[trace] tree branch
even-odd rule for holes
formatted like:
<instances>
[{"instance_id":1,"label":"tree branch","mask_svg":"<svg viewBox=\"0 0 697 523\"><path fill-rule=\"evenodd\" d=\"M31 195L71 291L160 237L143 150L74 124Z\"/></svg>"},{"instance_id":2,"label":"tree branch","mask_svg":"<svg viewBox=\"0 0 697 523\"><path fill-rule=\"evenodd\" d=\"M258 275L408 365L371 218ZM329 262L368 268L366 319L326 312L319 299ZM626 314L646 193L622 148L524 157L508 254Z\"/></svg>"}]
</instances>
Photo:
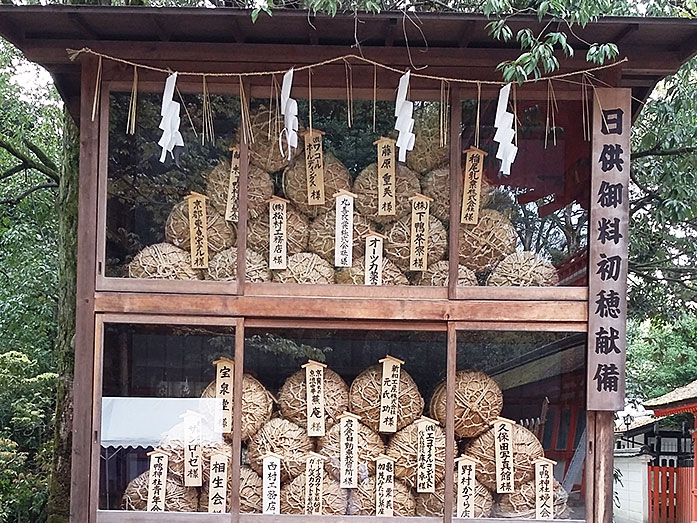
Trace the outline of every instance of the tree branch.
<instances>
[{"instance_id":1,"label":"tree branch","mask_svg":"<svg viewBox=\"0 0 697 523\"><path fill-rule=\"evenodd\" d=\"M2 180L10 177L26 169L27 168L26 164L22 163L19 164L19 165L12 167L9 169L0 174L0 180Z\"/></svg>"},{"instance_id":2,"label":"tree branch","mask_svg":"<svg viewBox=\"0 0 697 523\"><path fill-rule=\"evenodd\" d=\"M16 158L26 164L27 168L32 168L42 173L52 180L57 184L59 183L60 175L58 171L42 163L38 162L28 155L18 149L12 144L1 136L0 137L0 146Z\"/></svg>"},{"instance_id":3,"label":"tree branch","mask_svg":"<svg viewBox=\"0 0 697 523\"><path fill-rule=\"evenodd\" d=\"M48 156L43 150L36 145L29 141L28 139L24 138L22 141L43 163L51 169L57 172L60 170L55 163Z\"/></svg>"},{"instance_id":4,"label":"tree branch","mask_svg":"<svg viewBox=\"0 0 697 523\"><path fill-rule=\"evenodd\" d=\"M643 151L636 152L631 154L631 160L635 160L640 158L652 156L679 156L692 153L697 151L697 146L687 146L679 148L671 149L665 149L661 150L656 147Z\"/></svg>"},{"instance_id":5,"label":"tree branch","mask_svg":"<svg viewBox=\"0 0 697 523\"><path fill-rule=\"evenodd\" d=\"M0 200L0 205L15 205L19 204L22 200L33 193L43 189L58 188L58 183L47 183L45 184L41 184L26 190L15 198L12 198L4 200Z\"/></svg>"}]
</instances>

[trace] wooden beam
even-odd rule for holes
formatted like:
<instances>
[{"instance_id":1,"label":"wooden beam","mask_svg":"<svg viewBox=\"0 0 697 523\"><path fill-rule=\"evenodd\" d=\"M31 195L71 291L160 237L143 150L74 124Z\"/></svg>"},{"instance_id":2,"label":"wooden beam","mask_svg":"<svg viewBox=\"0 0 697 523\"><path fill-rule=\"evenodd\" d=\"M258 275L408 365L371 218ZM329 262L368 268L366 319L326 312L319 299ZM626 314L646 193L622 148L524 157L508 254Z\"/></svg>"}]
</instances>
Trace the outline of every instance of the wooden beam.
<instances>
[{"instance_id":1,"label":"wooden beam","mask_svg":"<svg viewBox=\"0 0 697 523\"><path fill-rule=\"evenodd\" d=\"M629 23L612 38L609 41L619 46L622 42L627 37L638 30L640 26L638 23Z\"/></svg>"},{"instance_id":2,"label":"wooden beam","mask_svg":"<svg viewBox=\"0 0 697 523\"><path fill-rule=\"evenodd\" d=\"M84 18L80 13L70 12L67 16L71 23L91 39L94 40L98 40L100 39L98 34L92 27Z\"/></svg>"},{"instance_id":3,"label":"wooden beam","mask_svg":"<svg viewBox=\"0 0 697 523\"><path fill-rule=\"evenodd\" d=\"M476 24L473 20L465 20L462 25L462 30L459 39L458 44L460 48L467 48L471 40Z\"/></svg>"},{"instance_id":4,"label":"wooden beam","mask_svg":"<svg viewBox=\"0 0 697 523\"><path fill-rule=\"evenodd\" d=\"M151 24L153 28L159 39L163 42L168 42L170 39L170 32L166 29L164 24L160 18L156 16L154 16L147 19L151 21Z\"/></svg>"}]
</instances>

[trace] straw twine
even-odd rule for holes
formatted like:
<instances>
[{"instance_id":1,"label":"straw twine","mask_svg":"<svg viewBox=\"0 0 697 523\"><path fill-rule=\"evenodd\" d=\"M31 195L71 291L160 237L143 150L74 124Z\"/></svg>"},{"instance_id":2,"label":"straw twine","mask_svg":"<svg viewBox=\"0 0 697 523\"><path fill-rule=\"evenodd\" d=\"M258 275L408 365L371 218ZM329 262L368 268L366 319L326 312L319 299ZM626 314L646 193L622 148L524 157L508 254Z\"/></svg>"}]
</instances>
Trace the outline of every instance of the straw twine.
<instances>
[{"instance_id":1,"label":"straw twine","mask_svg":"<svg viewBox=\"0 0 697 523\"><path fill-rule=\"evenodd\" d=\"M172 478L168 477L166 483L165 490L165 511L178 512L195 512L198 507L198 493L196 488L188 488ZM127 486L122 497L122 510L147 510L149 472L147 471L132 480Z\"/></svg>"},{"instance_id":2,"label":"straw twine","mask_svg":"<svg viewBox=\"0 0 697 523\"><path fill-rule=\"evenodd\" d=\"M445 481L441 481L436 486L435 493L418 493L416 496L416 515L423 516L443 516L444 508ZM493 505L493 496L491 492L479 482L475 480L474 497L474 517L478 518L483 517L490 517ZM457 474L455 474L455 479L453 487L453 514L456 514L457 508Z\"/></svg>"},{"instance_id":3,"label":"straw twine","mask_svg":"<svg viewBox=\"0 0 697 523\"><path fill-rule=\"evenodd\" d=\"M260 513L262 510L262 477L248 466L240 466L240 488L239 492L240 512L245 513ZM207 513L209 500L209 482L205 481L202 485L199 501L199 511ZM227 483L227 510L229 513L232 503L232 473L229 473Z\"/></svg>"},{"instance_id":4,"label":"straw twine","mask_svg":"<svg viewBox=\"0 0 697 523\"><path fill-rule=\"evenodd\" d=\"M406 166L398 163L395 172L395 187L393 188L395 196L395 215L389 216L378 216L378 189L377 164L373 163L362 170L354 182L353 191L357 196L355 203L357 209L365 217L377 223L387 224L403 217L411 212L411 203L408 199L421 190L418 175Z\"/></svg>"},{"instance_id":5,"label":"straw twine","mask_svg":"<svg viewBox=\"0 0 697 523\"><path fill-rule=\"evenodd\" d=\"M305 369L301 369L287 378L279 392L278 398L280 411L283 417L303 427L307 427L307 406L306 397L307 393ZM337 416L341 415L348 407L348 387L344 380L335 372L328 368L324 368L324 386L325 428L330 428L338 421Z\"/></svg>"},{"instance_id":6,"label":"straw twine","mask_svg":"<svg viewBox=\"0 0 697 523\"><path fill-rule=\"evenodd\" d=\"M376 480L374 476L370 476L358 484L357 488L351 490L348 501L348 514L353 515L374 516L376 512ZM415 516L415 498L409 486L403 480L395 479L394 483L393 500L393 506L394 516Z\"/></svg>"},{"instance_id":7,"label":"straw twine","mask_svg":"<svg viewBox=\"0 0 697 523\"><path fill-rule=\"evenodd\" d=\"M380 454L384 453L384 444L379 434L359 421L357 433L358 465L358 477L360 481L375 473L375 460ZM340 444L341 430L340 423L337 423L326 432L325 436L320 437L317 444L318 452L328 458L325 462L325 468L330 475L336 479L340 479Z\"/></svg>"},{"instance_id":8,"label":"straw twine","mask_svg":"<svg viewBox=\"0 0 697 523\"><path fill-rule=\"evenodd\" d=\"M430 265L426 271L417 274L415 281L418 285L429 286L447 286L449 281L449 263L446 259ZM458 264L458 277L457 286L478 286L478 281L474 272L462 265Z\"/></svg>"},{"instance_id":9,"label":"straw twine","mask_svg":"<svg viewBox=\"0 0 697 523\"><path fill-rule=\"evenodd\" d=\"M205 272L207 280L230 281L235 281L237 270L237 247L232 247L215 254L209 261L209 267ZM271 280L271 274L266 261L261 255L247 248L246 253L246 258L245 277L247 282L267 282Z\"/></svg>"},{"instance_id":10,"label":"straw twine","mask_svg":"<svg viewBox=\"0 0 697 523\"><path fill-rule=\"evenodd\" d=\"M432 170L425 174L422 181L423 194L433 199L431 203L431 213L447 224L450 220L450 170L448 164L446 166ZM482 179L480 205L480 210L486 207L492 202L494 188L484 179Z\"/></svg>"},{"instance_id":11,"label":"straw twine","mask_svg":"<svg viewBox=\"0 0 697 523\"><path fill-rule=\"evenodd\" d=\"M385 255L399 267L402 271L409 271L410 261L411 215L407 215L387 227L384 233L386 237L385 244ZM447 251L448 245L448 235L447 231L440 220L434 216L430 215L429 220L428 249L428 265L434 264L442 259Z\"/></svg>"},{"instance_id":12,"label":"straw twine","mask_svg":"<svg viewBox=\"0 0 697 523\"><path fill-rule=\"evenodd\" d=\"M488 271L507 255L515 251L517 240L517 234L509 219L497 211L485 209L480 212L478 225L459 225L459 253L460 263L476 273Z\"/></svg>"},{"instance_id":13,"label":"straw twine","mask_svg":"<svg viewBox=\"0 0 697 523\"><path fill-rule=\"evenodd\" d=\"M538 255L529 251L516 252L507 256L496 266L487 280L487 285L496 286L554 286L558 284L559 278L555 267L548 261L542 258Z\"/></svg>"},{"instance_id":14,"label":"straw twine","mask_svg":"<svg viewBox=\"0 0 697 523\"><path fill-rule=\"evenodd\" d=\"M282 117L262 108L250 115L250 126L253 139L249 145L249 156L251 164L269 173L274 173L284 168L289 163L281 152L278 145L278 138L280 130L284 128L284 123ZM236 134L235 143L243 143L241 127ZM295 154L296 150L292 150L291 154Z\"/></svg>"},{"instance_id":15,"label":"straw twine","mask_svg":"<svg viewBox=\"0 0 697 523\"><path fill-rule=\"evenodd\" d=\"M334 268L325 260L313 253L302 252L288 257L287 262L287 267L285 270L275 271L273 275L273 280L277 282L284 283L317 284L329 284L334 282Z\"/></svg>"},{"instance_id":16,"label":"straw twine","mask_svg":"<svg viewBox=\"0 0 697 523\"><path fill-rule=\"evenodd\" d=\"M335 251L335 236L336 210L333 208L328 211L316 217L310 225L308 247L309 251L314 252L333 264ZM364 236L375 229L372 223L362 215L354 213L353 218L353 226L352 249L354 259L364 256L365 251L365 243Z\"/></svg>"},{"instance_id":17,"label":"straw twine","mask_svg":"<svg viewBox=\"0 0 697 523\"><path fill-rule=\"evenodd\" d=\"M281 477L284 482L298 476L305 471L307 454L313 450L313 444L305 429L290 421L279 418L273 418L264 425L251 439L248 445L248 455L251 467L259 474L263 474L263 456L270 452L281 455Z\"/></svg>"},{"instance_id":18,"label":"straw twine","mask_svg":"<svg viewBox=\"0 0 697 523\"><path fill-rule=\"evenodd\" d=\"M365 261L364 256L354 258L352 267L348 268L344 268L337 270L335 278L337 283L344 284L364 285L365 281ZM409 285L409 281L399 268L391 261L387 258L383 256L382 273L382 285Z\"/></svg>"},{"instance_id":19,"label":"straw twine","mask_svg":"<svg viewBox=\"0 0 697 523\"><path fill-rule=\"evenodd\" d=\"M209 253L216 253L235 245L236 235L236 229L234 225L225 221L224 217L207 201L206 206L206 225ZM190 249L190 232L189 223L188 202L185 200L176 204L172 209L165 225L165 235L167 242L186 250Z\"/></svg>"},{"instance_id":20,"label":"straw twine","mask_svg":"<svg viewBox=\"0 0 697 523\"><path fill-rule=\"evenodd\" d=\"M341 489L338 481L333 479L324 470L322 476L323 480L322 493L322 514L327 515L342 515L346 514L348 495L347 489ZM306 479L304 469L303 472L289 483L282 487L280 496L281 500L280 510L282 514L305 514L305 487Z\"/></svg>"},{"instance_id":21,"label":"straw twine","mask_svg":"<svg viewBox=\"0 0 697 523\"><path fill-rule=\"evenodd\" d=\"M524 484L517 490L514 493L501 495L498 501L494 507L494 515L498 517L531 519L535 519L535 505L536 493L535 484L534 480ZM568 517L568 494L559 482L554 480L554 519Z\"/></svg>"},{"instance_id":22,"label":"straw twine","mask_svg":"<svg viewBox=\"0 0 697 523\"><path fill-rule=\"evenodd\" d=\"M310 221L306 216L295 209L291 204L287 204L286 209L286 225L287 247L287 254L291 255L307 251ZM269 221L268 204L266 210L256 219L248 221L248 234L247 243L248 247L261 254L267 261L269 253Z\"/></svg>"},{"instance_id":23,"label":"straw twine","mask_svg":"<svg viewBox=\"0 0 697 523\"><path fill-rule=\"evenodd\" d=\"M190 253L168 243L160 243L146 247L138 253L128 265L128 274L130 278L145 278L174 280L175 279L186 280L201 279L201 272L192 268Z\"/></svg>"},{"instance_id":24,"label":"straw twine","mask_svg":"<svg viewBox=\"0 0 697 523\"><path fill-rule=\"evenodd\" d=\"M248 170L247 206L249 218L257 218L268 206L267 201L273 194L273 181L267 172L251 164ZM220 214L224 216L227 204L230 170L230 161L222 158L215 167L206 176L206 193L210 202Z\"/></svg>"}]
</instances>

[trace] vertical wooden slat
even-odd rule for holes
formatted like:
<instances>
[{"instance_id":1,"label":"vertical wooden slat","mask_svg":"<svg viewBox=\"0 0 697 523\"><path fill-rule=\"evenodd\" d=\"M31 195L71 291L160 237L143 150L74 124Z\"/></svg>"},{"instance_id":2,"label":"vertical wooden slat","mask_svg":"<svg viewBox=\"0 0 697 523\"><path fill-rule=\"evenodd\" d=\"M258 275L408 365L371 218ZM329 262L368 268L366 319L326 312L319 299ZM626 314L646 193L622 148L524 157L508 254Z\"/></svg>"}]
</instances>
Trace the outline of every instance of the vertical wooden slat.
<instances>
[{"instance_id":1,"label":"vertical wooden slat","mask_svg":"<svg viewBox=\"0 0 697 523\"><path fill-rule=\"evenodd\" d=\"M461 130L462 108L460 97L460 88L452 85L450 100L450 128L449 133L450 147L449 182L450 200L450 218L448 244L449 248L449 271L448 296L451 300L456 298L459 252L458 240L460 223L461 171L461 143L460 134Z\"/></svg>"},{"instance_id":2,"label":"vertical wooden slat","mask_svg":"<svg viewBox=\"0 0 697 523\"><path fill-rule=\"evenodd\" d=\"M98 155L98 118L91 120L97 68L97 59L83 54L81 65L80 157L79 176L79 196L77 246L76 327L74 346L75 360L73 383L73 411L70 515L71 521L85 523L93 522L97 514L91 514L90 505L92 430L94 343L94 298L96 255L96 240L95 236L97 183Z\"/></svg>"},{"instance_id":3,"label":"vertical wooden slat","mask_svg":"<svg viewBox=\"0 0 697 523\"><path fill-rule=\"evenodd\" d=\"M240 145L240 170L239 181L238 204L237 243L237 268L236 273L237 295L244 295L246 279L246 255L247 235L248 213L248 184L249 162L249 144L244 140L245 132L239 132L238 135L242 137ZM246 96L247 106L243 109L243 103L240 97L240 110L247 110L247 115L249 108L249 101L250 85L248 81L244 81L240 78Z\"/></svg>"},{"instance_id":4,"label":"vertical wooden slat","mask_svg":"<svg viewBox=\"0 0 697 523\"><path fill-rule=\"evenodd\" d=\"M90 496L91 514L96 515L96 511L98 507L99 501L101 446L101 409L102 387L103 365L103 331L104 325L100 314L94 318L94 351L93 384L92 397L94 398L93 403L93 409L92 422L93 430L91 468L91 475L92 479ZM106 489L109 485L105 482Z\"/></svg>"},{"instance_id":5,"label":"vertical wooden slat","mask_svg":"<svg viewBox=\"0 0 697 523\"><path fill-rule=\"evenodd\" d=\"M661 467L661 523L668 523L668 512L669 498L668 467Z\"/></svg>"},{"instance_id":6,"label":"vertical wooden slat","mask_svg":"<svg viewBox=\"0 0 697 523\"><path fill-rule=\"evenodd\" d=\"M595 467L596 471L595 492L595 505L596 523L612 523L613 501L613 465L614 443L614 412L608 411L596 411L596 420Z\"/></svg>"},{"instance_id":7,"label":"vertical wooden slat","mask_svg":"<svg viewBox=\"0 0 697 523\"><path fill-rule=\"evenodd\" d=\"M659 478L658 467L652 467L651 473L652 497L652 523L658 523L659 519L660 489L660 483Z\"/></svg>"},{"instance_id":8,"label":"vertical wooden slat","mask_svg":"<svg viewBox=\"0 0 697 523\"><path fill-rule=\"evenodd\" d=\"M584 480L585 486L585 518L587 523L595 523L595 494L594 496L596 478L595 469L595 450L596 436L595 438L596 419L594 410L586 412L586 435L587 439L586 443L585 474Z\"/></svg>"},{"instance_id":9,"label":"vertical wooden slat","mask_svg":"<svg viewBox=\"0 0 697 523\"><path fill-rule=\"evenodd\" d=\"M241 421L244 360L244 344L245 336L243 319L239 319L236 323L235 328L235 336L233 398L232 466L231 467L231 496L232 500L230 509L231 513L231 523L239 523L239 508L241 453Z\"/></svg>"},{"instance_id":10,"label":"vertical wooden slat","mask_svg":"<svg viewBox=\"0 0 697 523\"><path fill-rule=\"evenodd\" d=\"M444 515L443 522L448 523L452 522L453 508L455 502L453 494L454 486L454 470L453 466L455 457L454 426L454 384L456 371L457 339L457 331L454 323L449 321L447 335L446 370L446 424L445 428L446 436L445 468L444 499Z\"/></svg>"}]
</instances>

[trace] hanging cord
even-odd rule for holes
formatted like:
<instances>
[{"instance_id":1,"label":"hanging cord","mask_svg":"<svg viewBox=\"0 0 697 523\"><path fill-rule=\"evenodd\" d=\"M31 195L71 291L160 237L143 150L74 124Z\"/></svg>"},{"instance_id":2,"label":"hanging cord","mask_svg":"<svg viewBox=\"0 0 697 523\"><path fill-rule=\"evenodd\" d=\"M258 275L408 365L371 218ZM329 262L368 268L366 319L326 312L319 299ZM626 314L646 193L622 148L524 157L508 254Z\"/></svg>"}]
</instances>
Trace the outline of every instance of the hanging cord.
<instances>
[{"instance_id":1,"label":"hanging cord","mask_svg":"<svg viewBox=\"0 0 697 523\"><path fill-rule=\"evenodd\" d=\"M441 148L444 147L444 128L445 124L444 119L444 106L445 86L445 82L441 80L440 85L440 91L439 114L439 145Z\"/></svg>"},{"instance_id":2,"label":"hanging cord","mask_svg":"<svg viewBox=\"0 0 697 523\"><path fill-rule=\"evenodd\" d=\"M517 148L518 144L518 126L519 120L518 122L517 105L517 85L514 83L512 87L513 91L513 104L514 126L514 144Z\"/></svg>"},{"instance_id":3,"label":"hanging cord","mask_svg":"<svg viewBox=\"0 0 697 523\"><path fill-rule=\"evenodd\" d=\"M241 116L242 135L246 144L250 144L254 143L254 136L251 127L249 109L242 79L240 75L239 80Z\"/></svg>"},{"instance_id":4,"label":"hanging cord","mask_svg":"<svg viewBox=\"0 0 697 523\"><path fill-rule=\"evenodd\" d=\"M377 93L377 66L374 66L373 83L373 100L372 123L372 129L374 133L376 130L376 115Z\"/></svg>"},{"instance_id":5,"label":"hanging cord","mask_svg":"<svg viewBox=\"0 0 697 523\"><path fill-rule=\"evenodd\" d=\"M556 113L558 109L555 93L551 80L548 80L547 99L547 109L545 133L545 149L547 148L549 135L551 130L553 138L553 144L556 148L557 143L556 130Z\"/></svg>"},{"instance_id":6,"label":"hanging cord","mask_svg":"<svg viewBox=\"0 0 697 523\"><path fill-rule=\"evenodd\" d=\"M210 98L210 94L208 88L206 75L204 75L202 85L202 99L202 146L207 142L214 142L215 138L213 124L212 108Z\"/></svg>"},{"instance_id":7,"label":"hanging cord","mask_svg":"<svg viewBox=\"0 0 697 523\"><path fill-rule=\"evenodd\" d=\"M270 139L272 135L271 129L272 123L272 119L275 115L274 113L275 89L275 75L271 75L271 82L269 99L268 114L267 139Z\"/></svg>"},{"instance_id":8,"label":"hanging cord","mask_svg":"<svg viewBox=\"0 0 697 523\"><path fill-rule=\"evenodd\" d=\"M585 141L590 141L591 137L591 128L590 105L590 101L588 98L588 89L589 81L587 75L584 73L581 80L581 90L582 112L582 119L584 138Z\"/></svg>"},{"instance_id":9,"label":"hanging cord","mask_svg":"<svg viewBox=\"0 0 697 523\"><path fill-rule=\"evenodd\" d=\"M100 99L101 92L102 74L102 56L99 56L95 87L91 120L93 123L96 117L98 102Z\"/></svg>"},{"instance_id":10,"label":"hanging cord","mask_svg":"<svg viewBox=\"0 0 697 523\"><path fill-rule=\"evenodd\" d=\"M481 84L477 82L477 105L476 110L475 133L475 139L474 137L475 145L476 149L480 147L480 119L481 97Z\"/></svg>"},{"instance_id":11,"label":"hanging cord","mask_svg":"<svg viewBox=\"0 0 697 523\"><path fill-rule=\"evenodd\" d=\"M138 67L134 65L133 77L133 81L130 99L129 104L128 119L126 129L126 134L131 135L135 135L136 121L137 100L138 88Z\"/></svg>"},{"instance_id":12,"label":"hanging cord","mask_svg":"<svg viewBox=\"0 0 697 523\"><path fill-rule=\"evenodd\" d=\"M180 100L180 104L184 109L193 132L196 139L198 138L198 134L195 127L187 106L180 91L178 87L175 86L175 88Z\"/></svg>"},{"instance_id":13,"label":"hanging cord","mask_svg":"<svg viewBox=\"0 0 697 523\"><path fill-rule=\"evenodd\" d=\"M350 63L346 60L344 60L346 80L346 88L347 110L347 125L350 129L352 127L353 99L353 90L352 73L352 69Z\"/></svg>"},{"instance_id":14,"label":"hanging cord","mask_svg":"<svg viewBox=\"0 0 697 523\"><path fill-rule=\"evenodd\" d=\"M313 125L312 106L312 70L308 68L308 110L309 115L308 117L309 123L310 137L312 134Z\"/></svg>"}]
</instances>

